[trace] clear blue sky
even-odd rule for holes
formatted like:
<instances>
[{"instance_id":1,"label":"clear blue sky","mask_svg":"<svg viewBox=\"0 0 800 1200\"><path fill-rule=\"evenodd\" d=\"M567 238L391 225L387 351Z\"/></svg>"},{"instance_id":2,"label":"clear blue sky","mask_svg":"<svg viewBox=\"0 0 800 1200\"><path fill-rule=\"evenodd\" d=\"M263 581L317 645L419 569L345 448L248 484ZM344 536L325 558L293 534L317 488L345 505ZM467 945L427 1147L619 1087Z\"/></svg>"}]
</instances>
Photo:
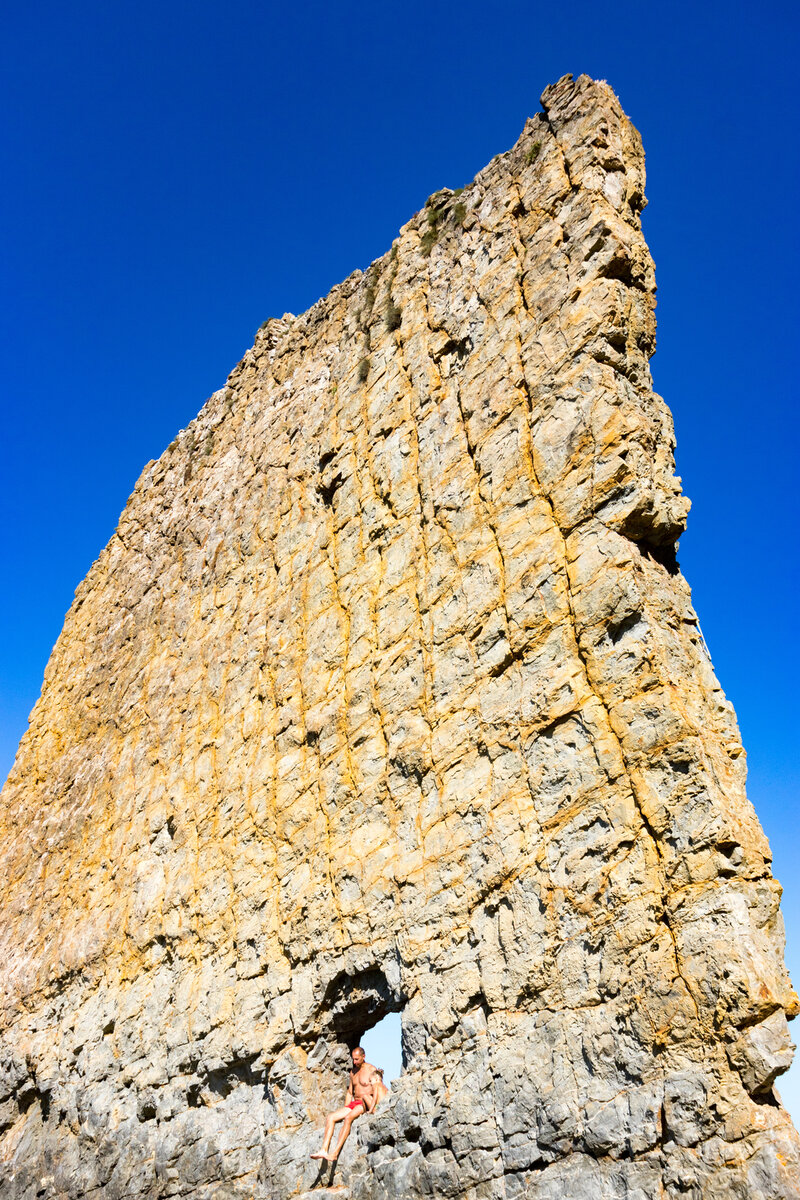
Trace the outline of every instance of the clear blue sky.
<instances>
[{"instance_id":1,"label":"clear blue sky","mask_svg":"<svg viewBox=\"0 0 800 1200\"><path fill-rule=\"evenodd\" d=\"M772 843L784 897L794 981L800 984L800 910L797 725L797 351L797 6L786 3L520 3L299 4L179 2L32 2L6 10L0 55L6 115L2 130L3 305L3 471L0 484L5 580L0 592L0 778L7 773L75 587L109 537L144 462L157 456L223 381L265 317L304 310L335 283L385 251L399 228L436 188L465 184L493 155L513 144L545 85L569 71L608 79L643 136L648 160L647 236L657 263L659 344L652 371L677 420L679 471L694 505L680 554L719 677L738 712L750 766L750 793ZM800 1069L780 1087L800 1124Z\"/></svg>"}]
</instances>

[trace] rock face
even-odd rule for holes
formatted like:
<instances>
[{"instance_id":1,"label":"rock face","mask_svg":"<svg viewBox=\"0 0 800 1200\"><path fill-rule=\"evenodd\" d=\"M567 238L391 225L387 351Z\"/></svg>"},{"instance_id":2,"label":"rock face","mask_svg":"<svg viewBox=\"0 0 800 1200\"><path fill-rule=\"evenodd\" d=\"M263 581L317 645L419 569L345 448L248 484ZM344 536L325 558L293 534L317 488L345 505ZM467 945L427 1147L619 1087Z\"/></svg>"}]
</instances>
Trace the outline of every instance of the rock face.
<instances>
[{"instance_id":1,"label":"rock face","mask_svg":"<svg viewBox=\"0 0 800 1200\"><path fill-rule=\"evenodd\" d=\"M0 1194L4 1197L376 1198L782 1198L798 1194L800 1143L772 1087L792 1058L787 1023L798 1007L782 962L783 934L768 846L745 794L745 764L733 712L717 684L674 552L688 507L674 475L672 422L647 370L654 343L654 269L639 227L645 183L641 141L606 84L567 77L543 94L544 112L461 193L439 192L402 230L389 255L348 279L302 317L268 321L224 388L140 479L112 539L75 595L2 801L2 1039L0 1059ZM390 1010L402 1012L404 1072L382 1110L360 1121L335 1174L308 1161L326 1109L341 1101L348 1046Z\"/></svg>"}]
</instances>

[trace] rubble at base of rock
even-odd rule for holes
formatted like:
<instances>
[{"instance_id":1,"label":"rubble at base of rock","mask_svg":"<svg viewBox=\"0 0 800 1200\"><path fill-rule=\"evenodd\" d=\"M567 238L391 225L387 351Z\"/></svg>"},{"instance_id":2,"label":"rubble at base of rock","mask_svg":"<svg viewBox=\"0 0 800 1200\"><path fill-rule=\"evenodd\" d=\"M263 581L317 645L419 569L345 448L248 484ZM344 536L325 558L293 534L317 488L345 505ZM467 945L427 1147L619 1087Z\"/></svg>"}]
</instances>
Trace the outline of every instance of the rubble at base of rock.
<instances>
[{"instance_id":1,"label":"rubble at base of rock","mask_svg":"<svg viewBox=\"0 0 800 1200\"><path fill-rule=\"evenodd\" d=\"M655 342L653 265L643 239L644 161L639 137L606 84L568 76L549 89L515 147L491 162L463 192L440 191L401 231L390 253L344 282L303 316L268 321L223 388L141 477L110 542L78 589L1 801L0 1195L6 1200L131 1197L517 1200L789 1200L800 1188L800 1143L773 1085L792 1060L787 1021L798 1009L783 963L783 931L767 843L745 794L745 761L733 712L718 686L674 552L689 509L674 475L672 421L648 374ZM386 1011L402 1012L404 1070L384 1105L358 1122L335 1171L311 1161L326 1113L343 1099L349 1048Z\"/></svg>"}]
</instances>

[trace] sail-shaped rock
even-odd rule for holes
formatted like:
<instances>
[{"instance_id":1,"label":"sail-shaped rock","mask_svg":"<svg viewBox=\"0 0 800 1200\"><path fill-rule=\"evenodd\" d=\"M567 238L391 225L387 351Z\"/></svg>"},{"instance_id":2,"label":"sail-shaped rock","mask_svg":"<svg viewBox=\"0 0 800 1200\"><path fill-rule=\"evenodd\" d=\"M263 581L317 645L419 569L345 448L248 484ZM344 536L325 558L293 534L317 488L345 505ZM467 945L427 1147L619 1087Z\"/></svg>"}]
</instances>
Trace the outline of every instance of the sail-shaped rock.
<instances>
[{"instance_id":1,"label":"sail-shaped rock","mask_svg":"<svg viewBox=\"0 0 800 1200\"><path fill-rule=\"evenodd\" d=\"M222 390L140 479L111 540L76 593L1 802L0 1194L5 1198L294 1197L618 1200L796 1196L800 1177L800 1144L772 1086L792 1057L787 1022L798 1009L783 963L782 925L767 843L745 794L745 762L733 712L716 681L674 550L689 509L674 475L672 421L648 374L655 334L653 265L640 230L645 168L640 140L609 87L583 76L550 87L515 147L491 162L464 191L436 193L367 272L357 272L302 316L268 321ZM387 1011L402 1013L404 1072L381 1109L360 1120L335 1173L310 1161L326 1110L342 1099L349 1047Z\"/></svg>"}]
</instances>

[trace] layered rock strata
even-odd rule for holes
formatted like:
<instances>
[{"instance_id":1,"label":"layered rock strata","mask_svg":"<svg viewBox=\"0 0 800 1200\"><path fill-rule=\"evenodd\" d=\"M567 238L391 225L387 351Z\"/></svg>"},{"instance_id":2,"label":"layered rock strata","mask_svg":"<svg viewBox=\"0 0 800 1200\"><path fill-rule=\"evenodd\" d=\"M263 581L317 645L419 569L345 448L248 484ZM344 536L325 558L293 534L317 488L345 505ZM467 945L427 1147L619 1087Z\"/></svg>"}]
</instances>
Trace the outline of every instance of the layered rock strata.
<instances>
[{"instance_id":1,"label":"layered rock strata","mask_svg":"<svg viewBox=\"0 0 800 1200\"><path fill-rule=\"evenodd\" d=\"M140 479L111 540L76 593L2 799L2 1043L0 1047L0 1193L4 1198L153 1197L452 1197L461 1200L794 1197L800 1177L799 1141L772 1085L792 1056L786 1020L798 1010L782 961L783 932L767 843L745 794L745 764L734 715L718 686L674 552L688 508L674 474L672 422L647 370L654 345L654 275L638 218L645 201L641 140L607 85L582 77L550 87L514 149L494 159L461 194L442 190L402 229L389 254L349 278L302 316L269 321L226 384ZM402 1012L404 1071L383 1109L361 1121L335 1174L309 1162L326 1108L341 1100L348 1047L386 1011Z\"/></svg>"}]
</instances>

